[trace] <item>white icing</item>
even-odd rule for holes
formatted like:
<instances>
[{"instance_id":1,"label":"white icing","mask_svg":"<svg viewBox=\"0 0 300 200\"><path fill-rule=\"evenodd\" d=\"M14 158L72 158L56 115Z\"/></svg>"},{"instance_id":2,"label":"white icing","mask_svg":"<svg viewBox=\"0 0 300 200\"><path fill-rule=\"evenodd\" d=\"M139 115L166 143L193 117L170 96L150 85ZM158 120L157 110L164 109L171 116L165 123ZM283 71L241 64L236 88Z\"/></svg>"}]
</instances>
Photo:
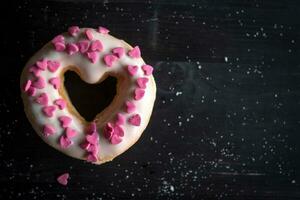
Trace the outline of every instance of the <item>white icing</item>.
<instances>
[{"instance_id":1,"label":"white icing","mask_svg":"<svg viewBox=\"0 0 300 200\"><path fill-rule=\"evenodd\" d=\"M58 90L55 90L51 84L48 84L48 80L53 77L60 76L66 67L74 66L79 70L79 74L83 81L92 84L97 83L103 76L106 72L113 73L120 75L125 78L124 82L126 90L116 92L121 92L122 96L116 100L113 106L109 106L110 110L106 109L102 112L104 119L99 119L97 126L100 138L99 145L98 164L112 159L125 151L138 140L147 125L152 112L153 107L156 95L156 88L153 76L147 76L149 79L144 97L140 100L134 101L133 96L133 92L136 87L135 81L139 77L145 76L141 66L145 64L142 58L132 58L127 55L128 50L133 49L128 44L121 40L115 38L108 34L102 34L91 28L95 40L100 40L103 45L103 50L99 54L99 60L94 64L84 55L79 52L73 55L69 55L65 52L57 52L51 43L47 44L34 55L27 63L22 74L21 81L21 85L29 79L34 80L34 76L27 70L37 61L43 58L50 60L56 60L60 62L60 66L56 72L51 72L47 70L41 71L40 76L44 77L47 82L46 87L42 89L38 89L35 96L31 97L22 92L25 107L25 111L35 130L44 141L56 149L70 156L80 159L86 159L87 154L79 145L85 141L86 134L84 133L85 127L81 119L74 115L66 108L62 110L58 109L55 110L53 117L49 118L44 115L41 111L43 106L34 102L34 99L40 94L44 92L48 94L49 100L48 105L54 105L55 100L63 97L59 94ZM125 134L122 138L122 142L116 145L111 144L108 140L104 138L102 129L106 122L113 121L119 111L125 116L126 122L122 127ZM76 137L71 139L74 144L63 150L59 144L59 137L64 134L64 130L61 126L58 117L63 115L71 117L72 121L69 127L74 129L79 133ZM125 55L115 62L112 67L107 67L103 61L103 56L111 51L114 47L123 47L125 50ZM86 28L82 28L78 34L74 37L66 33L63 34L66 43L72 42L76 43L81 40L86 38L84 32ZM42 131L42 127L46 124L50 124L54 126L57 131L54 135L45 137ZM141 117L141 126L133 126L127 122L128 118L137 112ZM124 111L124 104L126 100L130 100L134 102L136 107L136 112L129 114ZM137 65L139 68L135 76L129 76L125 67L128 65Z\"/></svg>"}]
</instances>

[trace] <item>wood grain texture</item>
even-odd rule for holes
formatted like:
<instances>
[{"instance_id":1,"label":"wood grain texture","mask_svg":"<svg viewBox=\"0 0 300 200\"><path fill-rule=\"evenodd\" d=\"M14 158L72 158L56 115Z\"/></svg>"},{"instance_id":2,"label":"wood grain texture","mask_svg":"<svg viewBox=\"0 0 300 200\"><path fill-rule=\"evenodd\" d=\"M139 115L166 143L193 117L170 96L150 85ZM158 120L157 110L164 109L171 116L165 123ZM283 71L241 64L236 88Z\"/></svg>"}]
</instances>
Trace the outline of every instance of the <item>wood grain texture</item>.
<instances>
[{"instance_id":1,"label":"wood grain texture","mask_svg":"<svg viewBox=\"0 0 300 200\"><path fill-rule=\"evenodd\" d=\"M300 154L299 150L300 112L300 23L299 19L300 2L295 0L287 1L257 0L187 1L99 1L65 0L31 1L25 0L3 7L11 13L2 18L1 60L4 71L0 75L3 85L0 106L1 119L0 126L0 199L251 199L255 200L264 199L300 199ZM139 142L128 151L112 162L99 166L94 166L65 156L47 146L35 134L24 114L19 89L19 76L24 65L31 55L57 34L65 31L67 27L75 24L84 27L96 27L100 25L108 27L113 35L123 39L132 45L137 44L141 47L144 60L155 67L155 76L158 88L156 105L149 125ZM63 187L55 182L55 178L67 170L71 177L68 187ZM9 15L15 15L15 19Z\"/></svg>"}]
</instances>

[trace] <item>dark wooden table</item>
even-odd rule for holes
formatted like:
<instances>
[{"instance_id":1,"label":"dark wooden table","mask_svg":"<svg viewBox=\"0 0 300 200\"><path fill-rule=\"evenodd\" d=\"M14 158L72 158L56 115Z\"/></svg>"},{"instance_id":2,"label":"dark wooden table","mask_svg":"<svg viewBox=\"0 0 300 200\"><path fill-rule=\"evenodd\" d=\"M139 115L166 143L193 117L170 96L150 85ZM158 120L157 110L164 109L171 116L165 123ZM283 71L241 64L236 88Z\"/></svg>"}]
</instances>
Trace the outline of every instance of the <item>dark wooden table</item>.
<instances>
[{"instance_id":1,"label":"dark wooden table","mask_svg":"<svg viewBox=\"0 0 300 200\"><path fill-rule=\"evenodd\" d=\"M177 1L171 2L163 0L131 1L58 0L32 1L25 0L2 7L1 30L1 96L0 109L1 117L0 126L0 199L168 199L284 199L300 199L300 44L300 1L296 0L283 1L265 0ZM141 47L144 59L155 67L155 75L158 89L155 107L150 124L137 144L112 162L99 166L95 166L65 156L49 147L36 135L24 114L19 88L19 78L22 68L31 55L57 34L65 31L67 27L75 24L84 27L96 27L100 25L108 27L113 35ZM66 188L56 183L56 176L64 172L70 172L71 178Z\"/></svg>"}]
</instances>

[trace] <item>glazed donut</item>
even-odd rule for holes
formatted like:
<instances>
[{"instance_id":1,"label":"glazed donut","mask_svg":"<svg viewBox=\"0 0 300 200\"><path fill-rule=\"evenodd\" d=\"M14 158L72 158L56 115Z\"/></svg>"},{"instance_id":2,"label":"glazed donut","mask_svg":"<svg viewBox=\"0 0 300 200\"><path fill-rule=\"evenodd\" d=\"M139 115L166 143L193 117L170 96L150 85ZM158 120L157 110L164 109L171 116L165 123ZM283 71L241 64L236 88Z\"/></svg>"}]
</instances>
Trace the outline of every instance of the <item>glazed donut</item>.
<instances>
[{"instance_id":1,"label":"glazed donut","mask_svg":"<svg viewBox=\"0 0 300 200\"><path fill-rule=\"evenodd\" d=\"M35 131L49 145L69 156L96 164L100 164L111 160L125 151L135 143L140 137L147 125L151 115L156 95L156 85L152 75L153 67L144 63L138 46L132 47L125 42L110 35L109 30L103 27L96 29L71 26L67 32L57 36L38 51L26 64L21 75L20 85L25 112ZM76 72L82 80L90 84L95 84L105 80L109 75L117 78L116 94L110 105L97 115L93 121L89 122L82 117L73 105L64 86L64 73L69 70Z\"/></svg>"}]
</instances>

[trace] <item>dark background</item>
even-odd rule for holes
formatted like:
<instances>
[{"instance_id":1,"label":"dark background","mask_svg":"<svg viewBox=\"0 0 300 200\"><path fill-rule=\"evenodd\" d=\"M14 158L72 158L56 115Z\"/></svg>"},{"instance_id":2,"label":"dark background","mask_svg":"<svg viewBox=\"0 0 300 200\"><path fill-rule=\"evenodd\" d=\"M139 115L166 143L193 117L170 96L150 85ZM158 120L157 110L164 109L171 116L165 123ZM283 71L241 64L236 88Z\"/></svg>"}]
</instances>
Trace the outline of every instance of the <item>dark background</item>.
<instances>
[{"instance_id":1,"label":"dark background","mask_svg":"<svg viewBox=\"0 0 300 200\"><path fill-rule=\"evenodd\" d=\"M26 0L1 4L1 63L0 142L0 199L198 199L300 199L300 140L300 17L300 1L296 0L283 1L265 0L241 0L157 1L133 1L59 0L31 1ZM21 71L27 60L45 43L74 24L84 27L96 27L100 25L108 27L113 35L123 39L133 45L138 44L141 48L145 61L154 66L157 85L157 99L150 124L137 144L112 162L99 166L95 166L66 156L49 147L37 136L25 116L19 89L19 79ZM71 177L68 186L61 186L56 181L56 177L64 172L69 172Z\"/></svg>"}]
</instances>

